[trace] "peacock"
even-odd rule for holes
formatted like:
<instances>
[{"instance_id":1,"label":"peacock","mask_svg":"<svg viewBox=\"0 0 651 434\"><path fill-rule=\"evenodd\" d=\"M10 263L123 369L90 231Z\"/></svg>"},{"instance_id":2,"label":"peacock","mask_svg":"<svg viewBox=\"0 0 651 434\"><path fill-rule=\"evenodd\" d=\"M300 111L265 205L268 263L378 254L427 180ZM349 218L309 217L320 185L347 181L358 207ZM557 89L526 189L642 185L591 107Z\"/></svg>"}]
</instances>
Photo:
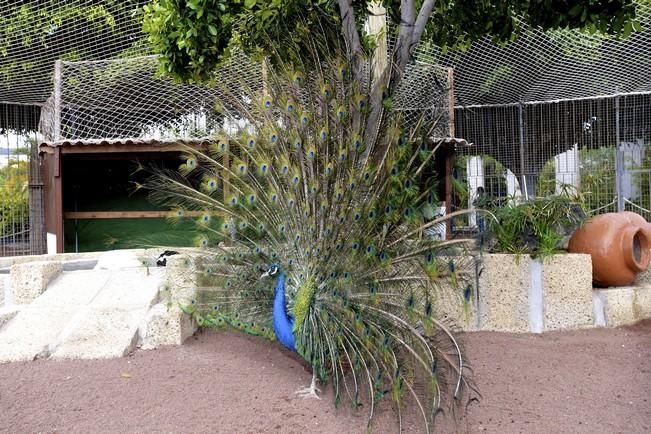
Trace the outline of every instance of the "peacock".
<instances>
[{"instance_id":1,"label":"peacock","mask_svg":"<svg viewBox=\"0 0 651 434\"><path fill-rule=\"evenodd\" d=\"M447 321L440 318L442 301L451 300L468 307L474 295L474 261L469 240L439 240L428 234L459 213L433 219L438 202L432 168L438 142L430 137L436 122L425 118L407 123L401 112L387 107L377 130L368 132L369 102L373 95L373 72L366 61L368 80L360 82L350 72L356 66L335 41L323 41L329 49L297 54L292 62L266 61L263 79L258 85L242 82L236 86L213 83L221 91L216 106L224 122L207 147L186 147L178 169L155 169L145 185L154 201L169 208L171 220L197 219L197 281L201 291L181 307L203 327L232 328L276 341L305 360L312 368L312 384L298 392L302 397L318 397L318 385L331 384L336 406L347 400L353 407L367 407L369 430L379 400L391 399L401 416L408 405L423 421L428 432L438 412L455 408L474 390L460 345Z\"/></svg>"}]
</instances>

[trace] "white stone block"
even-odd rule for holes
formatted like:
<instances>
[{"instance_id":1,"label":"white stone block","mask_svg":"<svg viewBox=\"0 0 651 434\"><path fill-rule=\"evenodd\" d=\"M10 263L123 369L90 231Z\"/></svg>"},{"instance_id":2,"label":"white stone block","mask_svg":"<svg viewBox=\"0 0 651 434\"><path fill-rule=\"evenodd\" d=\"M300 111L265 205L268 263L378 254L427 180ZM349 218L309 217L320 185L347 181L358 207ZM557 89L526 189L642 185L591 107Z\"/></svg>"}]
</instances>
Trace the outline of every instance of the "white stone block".
<instances>
[{"instance_id":1,"label":"white stone block","mask_svg":"<svg viewBox=\"0 0 651 434\"><path fill-rule=\"evenodd\" d=\"M10 284L11 288L12 302L16 304L27 304L31 302L39 296L46 290L48 283L60 274L62 270L62 262L58 261L36 261L34 262L19 263L11 266L10 273Z\"/></svg>"},{"instance_id":2,"label":"white stone block","mask_svg":"<svg viewBox=\"0 0 651 434\"><path fill-rule=\"evenodd\" d=\"M164 304L160 303L152 307L149 311L139 330L140 338L140 346L144 349L154 349L162 346L173 345L180 345L197 330L197 326L190 316L184 313L180 309L173 307L169 308Z\"/></svg>"}]
</instances>

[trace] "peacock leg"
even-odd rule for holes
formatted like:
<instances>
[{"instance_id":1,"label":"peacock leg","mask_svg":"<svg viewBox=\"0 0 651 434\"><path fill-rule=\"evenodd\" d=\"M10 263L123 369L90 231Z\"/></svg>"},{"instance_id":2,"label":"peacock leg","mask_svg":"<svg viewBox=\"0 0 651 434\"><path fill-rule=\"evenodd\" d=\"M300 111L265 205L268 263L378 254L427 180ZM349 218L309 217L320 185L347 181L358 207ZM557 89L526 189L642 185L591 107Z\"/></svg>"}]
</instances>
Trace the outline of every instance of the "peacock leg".
<instances>
[{"instance_id":1,"label":"peacock leg","mask_svg":"<svg viewBox=\"0 0 651 434\"><path fill-rule=\"evenodd\" d=\"M314 370L313 373L311 384L309 387L303 388L297 391L296 394L303 398L312 398L321 399L316 392L321 392L319 388L316 387L316 373Z\"/></svg>"}]
</instances>

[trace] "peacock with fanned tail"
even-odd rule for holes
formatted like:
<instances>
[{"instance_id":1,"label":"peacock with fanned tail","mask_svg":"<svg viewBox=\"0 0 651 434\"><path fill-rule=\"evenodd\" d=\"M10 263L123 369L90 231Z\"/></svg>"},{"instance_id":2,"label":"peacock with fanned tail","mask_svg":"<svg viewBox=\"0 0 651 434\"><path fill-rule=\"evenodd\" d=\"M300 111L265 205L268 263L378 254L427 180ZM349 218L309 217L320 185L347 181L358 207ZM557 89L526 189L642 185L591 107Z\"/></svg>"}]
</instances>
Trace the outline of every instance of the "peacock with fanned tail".
<instances>
[{"instance_id":1,"label":"peacock with fanned tail","mask_svg":"<svg viewBox=\"0 0 651 434\"><path fill-rule=\"evenodd\" d=\"M224 85L218 107L224 118L224 127L207 150L188 147L178 171L160 170L146 184L155 200L172 208L175 218L199 212L197 245L201 248L198 279L202 294L182 308L206 327L232 327L274 340L300 355L313 369L312 384L300 394L317 397L317 381L332 384L336 405L347 399L354 407L367 406L370 426L378 400L388 397L394 401L400 415L406 401L423 417L427 430L438 411L455 406L469 385L463 352L448 325L437 317L439 301L452 298L468 306L473 296L474 263L467 251L468 240L438 241L427 235L429 229L443 225L443 218L432 219L438 202L431 170L437 144L429 140L433 125L422 120L407 127L399 111L386 110L378 131L366 131L372 86L352 79L351 65L342 54L320 59L316 51L309 54L319 62L286 64L279 62L269 64L263 86L253 89L243 83L235 89Z\"/></svg>"}]
</instances>

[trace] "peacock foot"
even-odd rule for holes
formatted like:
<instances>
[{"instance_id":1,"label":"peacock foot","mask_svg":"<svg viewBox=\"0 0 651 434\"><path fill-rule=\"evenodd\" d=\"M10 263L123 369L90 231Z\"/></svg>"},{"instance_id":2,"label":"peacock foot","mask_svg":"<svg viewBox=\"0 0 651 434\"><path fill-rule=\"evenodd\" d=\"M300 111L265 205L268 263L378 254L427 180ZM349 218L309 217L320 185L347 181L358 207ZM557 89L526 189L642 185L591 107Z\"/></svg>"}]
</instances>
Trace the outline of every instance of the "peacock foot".
<instances>
[{"instance_id":1,"label":"peacock foot","mask_svg":"<svg viewBox=\"0 0 651 434\"><path fill-rule=\"evenodd\" d=\"M312 398L321 399L316 392L322 392L316 385L316 376L317 375L313 374L311 385L308 387L300 389L294 393L303 398Z\"/></svg>"}]
</instances>

